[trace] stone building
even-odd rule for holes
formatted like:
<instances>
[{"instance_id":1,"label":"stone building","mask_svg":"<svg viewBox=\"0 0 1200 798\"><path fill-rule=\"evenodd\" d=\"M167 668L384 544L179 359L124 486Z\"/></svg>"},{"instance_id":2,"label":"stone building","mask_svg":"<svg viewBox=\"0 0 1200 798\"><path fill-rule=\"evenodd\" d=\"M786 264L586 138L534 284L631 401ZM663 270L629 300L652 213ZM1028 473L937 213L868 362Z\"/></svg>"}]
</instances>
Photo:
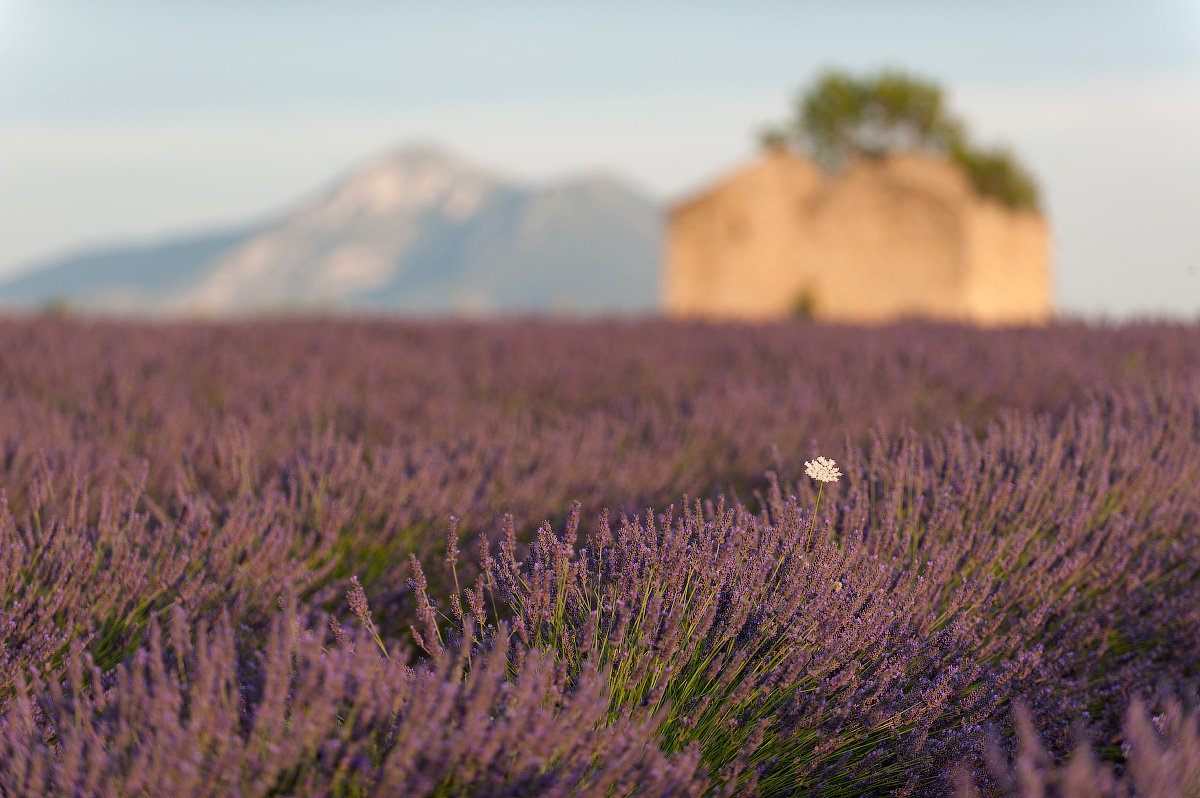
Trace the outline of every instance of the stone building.
<instances>
[{"instance_id":1,"label":"stone building","mask_svg":"<svg viewBox=\"0 0 1200 798\"><path fill-rule=\"evenodd\" d=\"M1039 323L1052 316L1049 233L1044 219L1032 211L1014 211L978 195L955 164L926 155L908 154L854 162L836 176L827 175L812 162L778 148L703 193L679 204L670 213L664 286L664 307L669 315L712 318L767 319L807 313L821 319L872 323L913 316L988 324Z\"/></svg>"}]
</instances>

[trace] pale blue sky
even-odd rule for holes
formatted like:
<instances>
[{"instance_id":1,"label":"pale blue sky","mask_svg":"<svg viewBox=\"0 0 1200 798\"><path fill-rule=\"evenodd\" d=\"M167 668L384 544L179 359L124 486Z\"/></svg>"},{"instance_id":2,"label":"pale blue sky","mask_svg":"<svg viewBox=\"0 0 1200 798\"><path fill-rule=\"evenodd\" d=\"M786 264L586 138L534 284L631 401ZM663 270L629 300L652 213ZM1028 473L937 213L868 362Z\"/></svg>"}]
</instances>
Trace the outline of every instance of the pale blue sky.
<instances>
[{"instance_id":1,"label":"pale blue sky","mask_svg":"<svg viewBox=\"0 0 1200 798\"><path fill-rule=\"evenodd\" d=\"M276 0L0 0L0 274L42 258L106 241L155 237L270 216L363 158L411 141L435 142L520 179L541 180L581 171L614 170L665 201L680 197L751 156L756 128L787 115L792 97L824 65L860 70L897 65L938 79L983 141L1011 144L1041 179L1055 233L1060 307L1071 313L1200 316L1200 1L1058 2L947 0L804 2L399 2Z\"/></svg>"}]
</instances>

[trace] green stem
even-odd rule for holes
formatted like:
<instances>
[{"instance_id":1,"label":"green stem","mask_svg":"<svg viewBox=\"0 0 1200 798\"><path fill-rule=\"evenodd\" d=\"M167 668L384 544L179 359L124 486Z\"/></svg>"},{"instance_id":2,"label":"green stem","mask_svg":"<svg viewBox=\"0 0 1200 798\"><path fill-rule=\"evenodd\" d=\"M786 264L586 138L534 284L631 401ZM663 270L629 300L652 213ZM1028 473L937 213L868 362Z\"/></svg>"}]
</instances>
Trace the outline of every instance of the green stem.
<instances>
[{"instance_id":1,"label":"green stem","mask_svg":"<svg viewBox=\"0 0 1200 798\"><path fill-rule=\"evenodd\" d=\"M815 533L815 524L819 507L823 492L823 488L824 482L822 482L819 487L818 497L814 509L812 520L810 523L810 533Z\"/></svg>"}]
</instances>

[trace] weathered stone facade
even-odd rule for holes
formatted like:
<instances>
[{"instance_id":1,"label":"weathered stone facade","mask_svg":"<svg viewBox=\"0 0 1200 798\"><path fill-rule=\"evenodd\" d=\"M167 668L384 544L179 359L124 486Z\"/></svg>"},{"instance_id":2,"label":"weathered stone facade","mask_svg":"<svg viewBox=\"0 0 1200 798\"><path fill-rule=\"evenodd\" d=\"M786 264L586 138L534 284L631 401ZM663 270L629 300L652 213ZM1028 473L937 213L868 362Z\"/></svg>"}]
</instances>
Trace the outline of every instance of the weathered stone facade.
<instances>
[{"instance_id":1,"label":"weathered stone facade","mask_svg":"<svg viewBox=\"0 0 1200 798\"><path fill-rule=\"evenodd\" d=\"M811 162L784 150L772 150L754 164L671 210L664 287L664 307L670 315L767 320L806 311L821 319L874 323L911 316L990 324L1039 323L1052 315L1049 233L1044 218L1030 211L1013 211L977 195L959 169L949 162L914 153L852 163L840 175L828 176Z\"/></svg>"}]
</instances>

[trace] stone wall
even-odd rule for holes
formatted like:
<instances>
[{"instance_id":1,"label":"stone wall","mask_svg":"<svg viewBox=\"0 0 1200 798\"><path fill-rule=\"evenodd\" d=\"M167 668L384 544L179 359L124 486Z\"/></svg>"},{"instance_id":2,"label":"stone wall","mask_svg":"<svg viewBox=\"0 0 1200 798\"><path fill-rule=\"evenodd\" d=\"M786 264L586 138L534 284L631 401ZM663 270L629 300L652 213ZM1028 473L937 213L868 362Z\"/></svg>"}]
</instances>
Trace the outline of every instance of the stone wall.
<instances>
[{"instance_id":1,"label":"stone wall","mask_svg":"<svg viewBox=\"0 0 1200 798\"><path fill-rule=\"evenodd\" d=\"M664 279L664 306L670 315L767 320L792 315L802 308L819 318L860 322L881 322L905 316L997 323L1044 321L1050 315L1049 242L1044 220L1031 213L1014 213L976 195L956 166L927 156L909 155L853 163L837 176L826 177L812 163L777 149L710 190L676 207L671 214Z\"/></svg>"},{"instance_id":2,"label":"stone wall","mask_svg":"<svg viewBox=\"0 0 1200 798\"><path fill-rule=\"evenodd\" d=\"M821 187L822 176L813 164L788 157L770 157L728 179L717 190L698 197L674 210L670 216L664 286L666 309L671 314L763 318L789 313L806 277L794 262L800 250L802 229L796 224L796 210Z\"/></svg>"},{"instance_id":3,"label":"stone wall","mask_svg":"<svg viewBox=\"0 0 1200 798\"><path fill-rule=\"evenodd\" d=\"M1045 323L1053 317L1053 291L1050 271L1051 241L1048 226L1042 217L1032 212L1012 212L992 202L978 202L968 217L971 268L969 278L967 302L970 318L984 324L1021 323Z\"/></svg>"}]
</instances>

